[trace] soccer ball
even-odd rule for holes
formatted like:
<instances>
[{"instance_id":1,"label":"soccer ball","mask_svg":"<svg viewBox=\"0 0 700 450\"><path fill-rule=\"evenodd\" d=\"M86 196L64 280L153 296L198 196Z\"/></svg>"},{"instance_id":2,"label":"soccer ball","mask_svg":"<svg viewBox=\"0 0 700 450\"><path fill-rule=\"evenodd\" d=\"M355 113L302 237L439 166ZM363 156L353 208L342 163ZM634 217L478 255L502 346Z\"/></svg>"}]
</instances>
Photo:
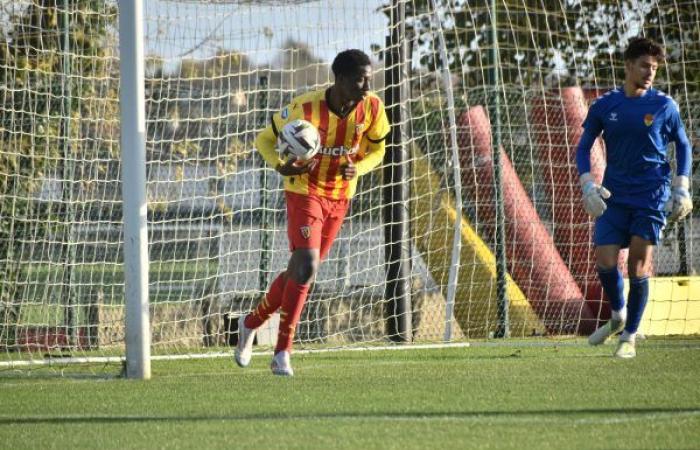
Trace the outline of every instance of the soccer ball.
<instances>
[{"instance_id":1,"label":"soccer ball","mask_svg":"<svg viewBox=\"0 0 700 450\"><path fill-rule=\"evenodd\" d=\"M314 157L320 148L320 136L317 129L309 122L304 120L298 119L288 123L283 127L278 140L278 151L285 157L289 155L294 155L298 161L307 161Z\"/></svg>"}]
</instances>

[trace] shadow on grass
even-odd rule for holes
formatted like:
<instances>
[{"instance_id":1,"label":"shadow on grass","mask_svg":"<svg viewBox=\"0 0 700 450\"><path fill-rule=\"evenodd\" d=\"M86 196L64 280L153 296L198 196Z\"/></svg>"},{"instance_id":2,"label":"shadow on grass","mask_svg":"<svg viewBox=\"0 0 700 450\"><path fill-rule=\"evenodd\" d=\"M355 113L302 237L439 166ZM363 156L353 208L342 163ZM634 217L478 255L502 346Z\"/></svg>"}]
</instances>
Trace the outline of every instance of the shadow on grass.
<instances>
[{"instance_id":1,"label":"shadow on grass","mask_svg":"<svg viewBox=\"0 0 700 450\"><path fill-rule=\"evenodd\" d=\"M556 417L563 417L572 419L588 416L610 416L614 417L627 416L640 416L660 414L700 414L700 408L594 408L573 410L569 409L510 411L476 411L454 412L373 412L306 414L287 415L283 414L223 415L187 416L145 416L139 415L129 416L125 415L94 417L87 416L45 417L26 417L0 418L0 425L43 424L78 424L101 423L105 424L139 422L158 422L181 421L189 422L210 421L236 421L283 420L366 419L414 420L439 419L517 418Z\"/></svg>"}]
</instances>

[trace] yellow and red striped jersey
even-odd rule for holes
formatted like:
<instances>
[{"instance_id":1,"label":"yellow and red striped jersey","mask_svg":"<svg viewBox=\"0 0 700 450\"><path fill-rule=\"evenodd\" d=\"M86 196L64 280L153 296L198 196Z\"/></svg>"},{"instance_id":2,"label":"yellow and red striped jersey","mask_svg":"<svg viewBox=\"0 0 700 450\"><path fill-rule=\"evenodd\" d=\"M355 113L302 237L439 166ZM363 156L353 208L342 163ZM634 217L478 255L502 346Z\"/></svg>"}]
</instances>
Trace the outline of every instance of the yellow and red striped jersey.
<instances>
[{"instance_id":1,"label":"yellow and red striped jersey","mask_svg":"<svg viewBox=\"0 0 700 450\"><path fill-rule=\"evenodd\" d=\"M316 167L310 172L301 175L284 177L284 187L286 191L307 195L313 194L324 197L336 199L349 199L354 195L359 177L369 172L382 161L385 151L384 141L390 130L383 103L374 93L369 93L344 117L340 117L328 108L327 89L308 92L295 98L281 111L274 114L271 125L259 134L256 141L256 147L268 164L273 167L284 163L276 149L278 131L287 123L293 120L302 119L309 121L318 129L321 139L321 148L314 158L317 159ZM355 164L358 176L351 180L343 180L339 168L349 160Z\"/></svg>"}]
</instances>

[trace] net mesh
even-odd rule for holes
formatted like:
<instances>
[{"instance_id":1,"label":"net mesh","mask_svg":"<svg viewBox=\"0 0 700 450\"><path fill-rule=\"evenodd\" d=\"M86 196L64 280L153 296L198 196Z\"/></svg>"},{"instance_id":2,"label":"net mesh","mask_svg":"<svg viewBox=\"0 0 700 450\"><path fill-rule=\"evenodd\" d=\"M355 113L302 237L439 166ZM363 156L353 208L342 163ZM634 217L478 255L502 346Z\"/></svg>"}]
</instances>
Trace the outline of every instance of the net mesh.
<instances>
[{"instance_id":1,"label":"net mesh","mask_svg":"<svg viewBox=\"0 0 700 450\"><path fill-rule=\"evenodd\" d=\"M496 216L491 139L496 134L502 144L511 336L571 335L595 325L608 314L592 267L591 223L581 211L573 155L588 104L601 93L621 83L624 76L620 53L630 38L643 33L665 44L670 56L655 85L676 98L691 141L700 133L700 4L696 1L499 1L495 12L486 1L403 1L407 79L403 80L403 144L409 154L409 230L411 322L414 342L442 341L447 327L452 340L492 336L498 325L495 267ZM287 262L286 215L280 177L266 166L254 148L254 137L293 96L331 85L330 61L341 50L358 47L373 57L373 89L383 97L392 5L382 0L293 2L195 1L145 1L149 286L154 355L216 353L236 342L236 317L252 309ZM119 58L116 2L101 0L0 0L0 140L0 348L3 361L38 360L46 355L119 356L124 353L124 287L120 151L119 144ZM386 342L386 280L382 168L362 178L346 222L315 282L296 335L299 347L366 345ZM698 214L683 224L666 230L664 242L655 250L654 270L657 275L696 274L700 263ZM669 331L698 330L697 302L691 293L683 314L673 310L659 320ZM274 319L259 333L261 347L275 342ZM497 23L498 64L494 66L491 22ZM598 143L593 152L601 171L604 151ZM499 115L493 110L496 93L500 95ZM446 323L447 304L455 307Z\"/></svg>"}]
</instances>

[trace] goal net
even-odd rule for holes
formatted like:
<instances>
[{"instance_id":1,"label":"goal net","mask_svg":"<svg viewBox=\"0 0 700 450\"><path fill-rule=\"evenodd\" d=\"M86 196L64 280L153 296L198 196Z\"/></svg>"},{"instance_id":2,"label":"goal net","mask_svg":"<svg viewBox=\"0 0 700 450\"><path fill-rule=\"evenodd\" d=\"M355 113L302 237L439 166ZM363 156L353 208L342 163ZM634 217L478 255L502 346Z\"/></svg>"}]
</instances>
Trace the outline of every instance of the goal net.
<instances>
[{"instance_id":1,"label":"goal net","mask_svg":"<svg viewBox=\"0 0 700 450\"><path fill-rule=\"evenodd\" d=\"M621 54L629 38L643 33L665 44L670 56L655 84L678 101L691 141L700 133L700 3L696 0L665 2L646 0L605 2L558 0L497 2L448 0L189 1L151 0L144 3L149 290L153 356L224 354L237 340L237 318L252 309L287 262L286 213L280 176L266 165L253 146L256 135L293 96L332 85L331 61L338 52L352 47L364 50L373 59L372 89L384 98L390 89L400 93L400 141L389 144L387 152L404 151L403 199L387 200L386 163L361 179L346 222L314 284L297 331L295 348L366 346L388 343L387 320L394 320L387 295L386 210L392 200L407 211L404 240L407 294L410 343L428 343L492 337L507 328L509 336L566 336L587 333L609 314L596 280L590 244L591 223L581 210L573 154L589 102L624 79ZM119 92L118 3L105 0L1 0L0 17L0 365L12 367L69 357L120 361L124 354L125 316L121 182L121 152L119 141ZM700 269L698 213L684 223L668 230L655 255L655 275L693 275ZM688 301L653 318L678 334L700 329L696 280L687 278ZM260 331L256 348L269 349L277 337L275 316ZM503 254L508 271L503 288L508 303L499 296L496 255ZM604 150L598 143L593 151L596 176L604 169ZM499 249L497 217L503 213L505 246ZM392 64L400 64L401 79L387 83ZM401 61L387 58L399 45L404 53ZM493 173L498 143L501 173ZM502 205L495 203L501 184ZM400 39L387 39L395 28Z\"/></svg>"}]
</instances>

